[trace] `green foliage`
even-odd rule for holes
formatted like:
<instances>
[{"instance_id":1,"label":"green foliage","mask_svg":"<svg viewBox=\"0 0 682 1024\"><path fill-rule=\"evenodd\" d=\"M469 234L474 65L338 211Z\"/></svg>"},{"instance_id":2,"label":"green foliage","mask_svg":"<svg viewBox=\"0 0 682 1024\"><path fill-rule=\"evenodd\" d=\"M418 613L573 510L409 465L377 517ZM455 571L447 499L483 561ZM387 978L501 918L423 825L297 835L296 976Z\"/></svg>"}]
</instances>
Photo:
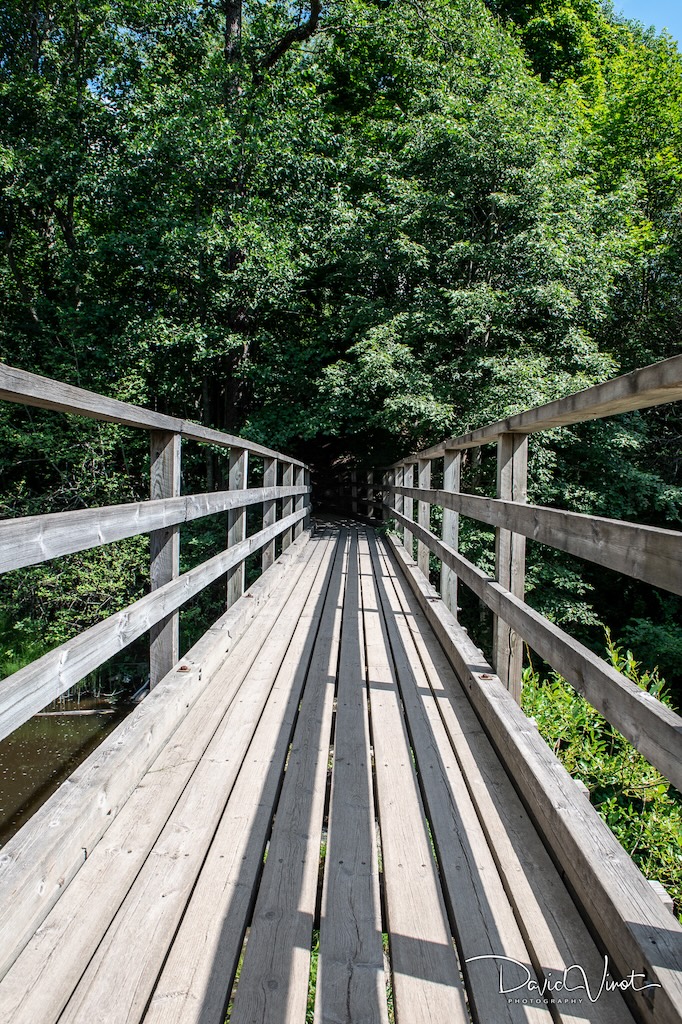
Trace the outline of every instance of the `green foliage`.
<instances>
[{"instance_id":1,"label":"green foliage","mask_svg":"<svg viewBox=\"0 0 682 1024\"><path fill-rule=\"evenodd\" d=\"M96 0L83 11L59 0L43 12L10 2L0 14L0 358L15 365L254 438L321 462L341 458L381 465L443 437L604 380L618 372L677 352L682 292L681 59L672 42L621 21L599 0L428 0L424 1L330 0L318 31L267 65L266 56L301 21L285 3L245 0L239 54L226 54L224 8L183 0ZM534 438L531 453L532 501L674 527L680 523L679 412L664 410ZM3 406L0 415L3 512L20 515L129 500L146 494L146 438L116 428ZM50 644L100 614L137 595L146 571L144 547L123 547L35 572L16 594L2 583L0 600L13 622L35 621ZM530 600L556 620L592 630L598 608L613 606L619 635L657 617L655 600L637 597L635 614L626 608L621 583L577 568L563 555L541 560L530 552ZM220 486L225 466L187 451L185 489ZM472 533L462 541L475 558L489 559L488 541ZM194 636L211 602L187 615L187 636ZM676 640L669 625L658 637L673 658ZM74 606L68 610L60 591L74 583Z\"/></svg>"},{"instance_id":2,"label":"green foliage","mask_svg":"<svg viewBox=\"0 0 682 1024\"><path fill-rule=\"evenodd\" d=\"M531 666L525 669L523 677L522 704L524 711L536 720L541 734L569 772L588 786L592 803L646 877L660 881L674 898L678 914L682 914L682 796L582 697L555 673L544 679ZM665 683L657 669L645 670L630 651L616 645L607 630L607 656L610 663L627 678L667 705L672 705Z\"/></svg>"}]
</instances>

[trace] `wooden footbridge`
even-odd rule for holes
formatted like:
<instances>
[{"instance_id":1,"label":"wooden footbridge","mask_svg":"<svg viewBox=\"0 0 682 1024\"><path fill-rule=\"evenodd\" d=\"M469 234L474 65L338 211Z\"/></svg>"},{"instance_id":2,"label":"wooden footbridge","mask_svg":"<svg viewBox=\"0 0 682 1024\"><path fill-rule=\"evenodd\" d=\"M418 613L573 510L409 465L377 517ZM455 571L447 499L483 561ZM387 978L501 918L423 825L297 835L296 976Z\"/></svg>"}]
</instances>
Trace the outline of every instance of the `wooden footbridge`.
<instances>
[{"instance_id":1,"label":"wooden footbridge","mask_svg":"<svg viewBox=\"0 0 682 1024\"><path fill-rule=\"evenodd\" d=\"M676 786L682 788L682 720L523 602L523 545L527 536L679 594L682 590L681 533L525 504L527 434L682 398L682 356L457 438L401 462L352 499L373 509L380 499L397 535L351 518L312 523L308 467L259 445L16 370L0 367L1 399L122 423L151 432L151 501L18 519L0 524L1 568L6 571L145 532L151 535L151 593L0 683L0 735L5 735L145 631L151 635L151 693L0 852L0 1021L10 1024L256 1024L389 1024L652 1022L682 1022L682 928L518 707L521 638L567 678ZM198 495L180 495L180 439L217 446L229 452L229 490ZM178 652L178 608L207 584L227 574L227 611L188 653ZM228 546L203 564L179 576L178 529L188 519L228 512ZM495 614L495 667L488 664L456 619L458 583L471 588ZM493 500L459 492L461 451L488 443L498 444L498 494ZM492 580L457 551L458 515L471 516L497 528L497 574ZM261 550L263 573L244 593L244 559ZM430 552L442 561L441 597L428 581ZM262 524L247 537L245 509L262 508ZM444 509L441 538L430 529L433 504Z\"/></svg>"}]
</instances>

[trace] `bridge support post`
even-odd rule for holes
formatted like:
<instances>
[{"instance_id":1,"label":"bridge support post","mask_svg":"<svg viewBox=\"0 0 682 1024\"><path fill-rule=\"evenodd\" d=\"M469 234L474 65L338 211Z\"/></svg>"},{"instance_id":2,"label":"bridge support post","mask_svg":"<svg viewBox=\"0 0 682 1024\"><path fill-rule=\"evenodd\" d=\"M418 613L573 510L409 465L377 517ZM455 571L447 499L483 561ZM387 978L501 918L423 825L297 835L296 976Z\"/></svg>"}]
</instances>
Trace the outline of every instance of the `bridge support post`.
<instances>
[{"instance_id":1,"label":"bridge support post","mask_svg":"<svg viewBox=\"0 0 682 1024\"><path fill-rule=\"evenodd\" d=\"M405 528L403 542L411 561L414 560L414 553L413 534L409 529ZM414 464L406 464L404 467L404 487L409 488L414 487L414 474L415 468ZM403 513L406 518L410 520L414 520L414 501L411 496L404 498L404 506Z\"/></svg>"},{"instance_id":2,"label":"bridge support post","mask_svg":"<svg viewBox=\"0 0 682 1024\"><path fill-rule=\"evenodd\" d=\"M285 463L283 469L282 486L293 486L294 480L294 466L290 463ZM283 518L293 513L294 503L294 498L284 498L282 505L282 514ZM282 534L282 551L289 547L292 542L293 536L291 527Z\"/></svg>"},{"instance_id":3,"label":"bridge support post","mask_svg":"<svg viewBox=\"0 0 682 1024\"><path fill-rule=\"evenodd\" d=\"M373 519L375 516L374 501L375 497L374 484L374 476L373 471L368 470L366 474L366 493L367 499L366 512L368 519Z\"/></svg>"},{"instance_id":4,"label":"bridge support post","mask_svg":"<svg viewBox=\"0 0 682 1024\"><path fill-rule=\"evenodd\" d=\"M248 451L244 449L230 449L229 466L229 490L242 490L246 488L248 475ZM245 561L227 571L227 608L231 607L244 593L245 585ZM246 537L246 507L228 511L228 535L227 544L228 548L238 543Z\"/></svg>"},{"instance_id":5,"label":"bridge support post","mask_svg":"<svg viewBox=\"0 0 682 1024\"><path fill-rule=\"evenodd\" d=\"M277 487L277 459L264 457L264 464L263 487ZM276 523L276 500L270 499L263 502L263 529ZM274 539L262 548L262 571L265 572L273 563L275 559L275 541Z\"/></svg>"},{"instance_id":6,"label":"bridge support post","mask_svg":"<svg viewBox=\"0 0 682 1024\"><path fill-rule=\"evenodd\" d=\"M295 474L296 486L304 486L306 473L304 467L296 467ZM305 495L301 495L295 498L295 510L299 511L303 509L305 504ZM293 535L296 539L302 532L304 527L303 520L299 520L299 522L295 525Z\"/></svg>"},{"instance_id":7,"label":"bridge support post","mask_svg":"<svg viewBox=\"0 0 682 1024\"><path fill-rule=\"evenodd\" d=\"M403 513L405 502L404 496L395 493L392 497L392 504L397 512ZM399 487L404 487L404 466L400 466L394 470L394 477L395 485ZM404 538L404 528L400 526L398 526L400 539Z\"/></svg>"},{"instance_id":8,"label":"bridge support post","mask_svg":"<svg viewBox=\"0 0 682 1024\"><path fill-rule=\"evenodd\" d=\"M527 499L527 469L528 435L505 433L499 436L497 454L497 498L525 503ZM494 665L497 673L516 701L520 703L523 650L523 639L499 617L494 617L493 644ZM518 598L523 599L525 590L525 537L504 529L496 528L496 580Z\"/></svg>"},{"instance_id":9,"label":"bridge support post","mask_svg":"<svg viewBox=\"0 0 682 1024\"><path fill-rule=\"evenodd\" d=\"M420 459L418 463L418 485L420 489L430 489L431 479L431 461L427 459ZM418 541L418 548L417 561L419 569L429 580L429 570L430 554L428 546L421 541ZM431 505L427 502L419 500L418 505L418 524L425 529L430 531L430 515Z\"/></svg>"},{"instance_id":10,"label":"bridge support post","mask_svg":"<svg viewBox=\"0 0 682 1024\"><path fill-rule=\"evenodd\" d=\"M150 437L151 499L159 499L180 496L181 440L180 434L163 431L152 431ZM179 659L179 612L176 611L150 628L150 688L155 687ZM151 591L158 589L179 575L179 525L150 532L150 563Z\"/></svg>"},{"instance_id":11,"label":"bridge support post","mask_svg":"<svg viewBox=\"0 0 682 1024\"><path fill-rule=\"evenodd\" d=\"M312 498L311 475L310 471L307 467L304 471L304 482L308 489L308 493L304 496L304 501L306 509L306 515L304 521L304 527L307 531L311 529L311 510Z\"/></svg>"},{"instance_id":12,"label":"bridge support post","mask_svg":"<svg viewBox=\"0 0 682 1024\"><path fill-rule=\"evenodd\" d=\"M444 457L444 471L443 490L458 493L461 486L461 469L462 455L461 451L446 450ZM449 611L457 620L457 574L442 562L441 567L441 597ZM443 508L442 531L442 540L454 550L458 550L459 514L451 509Z\"/></svg>"}]
</instances>

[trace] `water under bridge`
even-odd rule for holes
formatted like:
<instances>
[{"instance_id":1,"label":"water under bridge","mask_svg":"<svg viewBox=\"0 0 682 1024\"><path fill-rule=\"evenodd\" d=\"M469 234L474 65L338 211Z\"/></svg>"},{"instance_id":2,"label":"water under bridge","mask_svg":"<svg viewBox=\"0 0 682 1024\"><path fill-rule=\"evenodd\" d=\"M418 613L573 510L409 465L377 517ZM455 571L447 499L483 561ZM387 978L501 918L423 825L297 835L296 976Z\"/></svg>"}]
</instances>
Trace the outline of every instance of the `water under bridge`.
<instances>
[{"instance_id":1,"label":"water under bridge","mask_svg":"<svg viewBox=\"0 0 682 1024\"><path fill-rule=\"evenodd\" d=\"M575 687L673 784L682 789L682 719L524 602L524 544L528 537L676 594L682 593L682 533L526 504L527 435L682 398L682 356L490 425L350 482L348 516L312 518L308 466L252 442L7 367L0 367L0 399L146 429L151 437L151 501L12 519L0 524L0 569L13 570L139 534L150 535L150 593L12 675L0 685L0 736L6 735L135 639L149 632L151 692L0 851L0 1020L9 1024L252 1024L366 1024L489 1024L526 1022L679 1024L682 1019L682 928L656 889L643 876L520 708L521 646L525 642ZM213 445L229 456L229 488L190 496L179 493L182 441ZM178 650L178 609L207 585L227 575L227 610L189 652ZM179 525L222 511L228 514L227 548L183 575L179 570ZM469 587L494 614L494 664L489 664L457 620L457 589ZM484 498L459 491L462 452L491 443L497 446L497 497ZM458 551L458 516L469 516L497 529L495 577L470 562ZM260 551L263 573L245 590L244 563ZM430 556L442 565L439 588L429 581ZM443 509L440 537L432 530L431 507ZM254 529L245 516L253 507L263 512Z\"/></svg>"}]
</instances>

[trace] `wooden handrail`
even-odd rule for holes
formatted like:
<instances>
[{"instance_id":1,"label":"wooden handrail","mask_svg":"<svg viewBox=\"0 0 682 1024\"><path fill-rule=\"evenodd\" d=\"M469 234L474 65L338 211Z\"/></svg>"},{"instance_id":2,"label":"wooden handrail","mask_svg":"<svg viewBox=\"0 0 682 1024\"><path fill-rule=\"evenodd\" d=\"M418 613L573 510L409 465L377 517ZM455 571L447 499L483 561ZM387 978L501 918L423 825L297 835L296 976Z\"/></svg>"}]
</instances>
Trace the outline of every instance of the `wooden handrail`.
<instances>
[{"instance_id":1,"label":"wooden handrail","mask_svg":"<svg viewBox=\"0 0 682 1024\"><path fill-rule=\"evenodd\" d=\"M181 606L228 570L242 564L248 556L293 527L306 516L306 509L302 509L234 545L91 627L7 678L0 689L0 740L6 736L57 697Z\"/></svg>"},{"instance_id":2,"label":"wooden handrail","mask_svg":"<svg viewBox=\"0 0 682 1024\"><path fill-rule=\"evenodd\" d=\"M163 431L179 434L182 438L220 447L246 450L260 456L278 458L297 466L304 466L304 463L251 441L186 420L159 413L32 373L0 363L0 398L11 402L83 416L140 429Z\"/></svg>"},{"instance_id":3,"label":"wooden handrail","mask_svg":"<svg viewBox=\"0 0 682 1024\"><path fill-rule=\"evenodd\" d=\"M0 522L0 573L41 563L47 560L169 527L232 509L248 507L268 501L274 505L276 499L309 494L309 487L277 487L273 486L232 491L211 492L164 499L17 518Z\"/></svg>"},{"instance_id":4,"label":"wooden handrail","mask_svg":"<svg viewBox=\"0 0 682 1024\"><path fill-rule=\"evenodd\" d=\"M645 367L565 397L506 418L459 436L447 439L432 447L394 463L392 469L421 459L431 459L442 457L446 451L471 448L497 441L500 436L506 433L526 434L648 408L682 399L682 354Z\"/></svg>"},{"instance_id":5,"label":"wooden handrail","mask_svg":"<svg viewBox=\"0 0 682 1024\"><path fill-rule=\"evenodd\" d=\"M236 555L224 563L228 578L227 605L237 601L245 589L245 558L254 550L250 543L244 547L247 506L262 503L265 527L269 530L262 557L264 571L274 561L274 538L283 532L283 549L291 542L293 526L300 532L302 520L309 517L310 487L302 487L306 464L243 438L143 408L0 363L0 399L69 414L81 415L148 431L150 436L151 501L23 518L0 523L0 573L144 533L150 534L150 598L168 593L167 587L179 581L180 566L179 523L226 510L228 514L228 548ZM181 439L186 438L229 450L229 491L180 497ZM179 658L179 603L150 619L138 633L150 631L150 687L154 686L168 673ZM264 488L248 488L248 453L263 457ZM278 499L283 501L283 518L293 511L293 498L299 515L288 518L289 526L275 527ZM9 693L21 683L32 666L15 674L2 692ZM277 465L282 462L284 487L277 488ZM25 707L40 707L28 696ZM295 466L298 486L292 487ZM67 684L53 694L57 695L73 683ZM41 700L47 691L40 687Z\"/></svg>"},{"instance_id":6,"label":"wooden handrail","mask_svg":"<svg viewBox=\"0 0 682 1024\"><path fill-rule=\"evenodd\" d=\"M404 525L431 551L454 571L466 586L497 615L524 637L533 649L570 683L668 779L678 788L682 788L682 719L654 697L633 683L574 638L519 599L423 526L394 510L395 518Z\"/></svg>"},{"instance_id":7,"label":"wooden handrail","mask_svg":"<svg viewBox=\"0 0 682 1024\"><path fill-rule=\"evenodd\" d=\"M442 490L429 490L396 486L391 489L391 493L450 509L491 526L504 527L529 538L677 594L682 594L682 533L665 529L551 508Z\"/></svg>"}]
</instances>

